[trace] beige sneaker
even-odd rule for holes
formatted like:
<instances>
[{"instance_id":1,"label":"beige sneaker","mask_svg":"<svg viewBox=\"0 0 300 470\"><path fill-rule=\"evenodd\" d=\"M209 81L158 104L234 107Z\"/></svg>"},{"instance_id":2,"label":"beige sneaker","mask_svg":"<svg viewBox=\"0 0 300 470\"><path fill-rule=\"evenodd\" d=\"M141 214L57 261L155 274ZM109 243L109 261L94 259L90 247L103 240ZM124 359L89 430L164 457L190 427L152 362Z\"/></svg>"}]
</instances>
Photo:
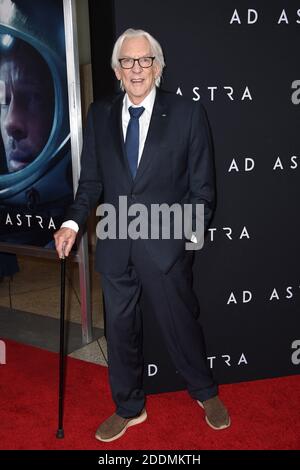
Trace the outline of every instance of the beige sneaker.
<instances>
[{"instance_id":1,"label":"beige sneaker","mask_svg":"<svg viewBox=\"0 0 300 470\"><path fill-rule=\"evenodd\" d=\"M228 411L225 406L219 398L220 397L216 396L203 402L197 401L200 406L204 409L206 415L205 418L207 423L212 429L217 430L221 430L229 427L231 423L230 417Z\"/></svg>"},{"instance_id":2,"label":"beige sneaker","mask_svg":"<svg viewBox=\"0 0 300 470\"><path fill-rule=\"evenodd\" d=\"M115 413L103 422L98 428L95 435L95 438L101 441L106 442L110 442L115 440L121 437L126 431L130 427L139 424L143 422L147 419L147 414L144 408L139 415L135 417L129 418L125 418L121 417Z\"/></svg>"}]
</instances>

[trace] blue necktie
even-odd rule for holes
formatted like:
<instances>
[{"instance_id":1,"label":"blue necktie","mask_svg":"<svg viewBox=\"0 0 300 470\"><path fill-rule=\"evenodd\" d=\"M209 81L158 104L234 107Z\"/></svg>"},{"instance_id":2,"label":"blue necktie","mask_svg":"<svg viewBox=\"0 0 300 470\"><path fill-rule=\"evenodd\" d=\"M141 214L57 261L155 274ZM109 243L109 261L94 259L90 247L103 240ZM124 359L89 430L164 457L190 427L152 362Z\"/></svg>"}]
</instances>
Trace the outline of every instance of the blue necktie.
<instances>
[{"instance_id":1,"label":"blue necktie","mask_svg":"<svg viewBox=\"0 0 300 470\"><path fill-rule=\"evenodd\" d=\"M145 109L144 107L134 107L130 106L128 110L131 116L128 124L125 143L125 147L128 161L131 173L134 179L136 174L138 161L139 147L139 119Z\"/></svg>"}]
</instances>

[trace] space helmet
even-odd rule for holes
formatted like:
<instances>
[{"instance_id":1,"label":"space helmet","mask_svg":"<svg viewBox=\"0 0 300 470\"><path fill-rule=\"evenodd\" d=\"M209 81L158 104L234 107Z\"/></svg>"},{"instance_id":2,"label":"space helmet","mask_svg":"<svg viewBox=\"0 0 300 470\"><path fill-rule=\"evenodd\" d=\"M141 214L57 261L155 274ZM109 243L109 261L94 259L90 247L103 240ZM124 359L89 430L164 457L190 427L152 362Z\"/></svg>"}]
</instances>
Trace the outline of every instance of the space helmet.
<instances>
[{"instance_id":1,"label":"space helmet","mask_svg":"<svg viewBox=\"0 0 300 470\"><path fill-rule=\"evenodd\" d=\"M65 49L63 4L62 0L44 0L40 3L33 0L0 0L0 58L8 55L10 50L19 42L23 42L46 63L49 71L49 78L52 82L53 96L53 111L49 128L49 133L43 147L29 164L14 172L4 171L0 176L0 205L7 204L11 206L49 207L57 201L69 201L72 196L72 177L70 147L70 136Z\"/></svg>"}]
</instances>

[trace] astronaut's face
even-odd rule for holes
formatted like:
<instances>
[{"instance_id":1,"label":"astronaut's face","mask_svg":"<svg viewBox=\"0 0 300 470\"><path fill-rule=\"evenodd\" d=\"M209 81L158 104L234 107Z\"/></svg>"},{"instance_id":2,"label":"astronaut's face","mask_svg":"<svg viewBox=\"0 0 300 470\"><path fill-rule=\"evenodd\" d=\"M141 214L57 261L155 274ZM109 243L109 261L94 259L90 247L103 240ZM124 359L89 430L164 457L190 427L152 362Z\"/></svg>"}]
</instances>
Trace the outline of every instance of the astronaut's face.
<instances>
[{"instance_id":1,"label":"astronaut's face","mask_svg":"<svg viewBox=\"0 0 300 470\"><path fill-rule=\"evenodd\" d=\"M54 93L51 74L46 63L32 47L22 41L21 46L11 56L7 56L0 64L0 101L1 111L0 116L1 132L6 158L8 172L14 172L22 169L32 162L40 153L48 140L53 121L54 105Z\"/></svg>"}]
</instances>

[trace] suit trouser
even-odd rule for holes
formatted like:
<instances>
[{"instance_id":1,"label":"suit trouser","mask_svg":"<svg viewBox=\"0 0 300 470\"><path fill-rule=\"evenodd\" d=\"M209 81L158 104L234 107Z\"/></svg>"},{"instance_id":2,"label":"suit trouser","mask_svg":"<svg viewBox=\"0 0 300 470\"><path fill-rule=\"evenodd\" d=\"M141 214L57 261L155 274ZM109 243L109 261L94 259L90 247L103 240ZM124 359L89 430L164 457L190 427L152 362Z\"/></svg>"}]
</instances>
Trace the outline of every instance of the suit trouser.
<instances>
[{"instance_id":1,"label":"suit trouser","mask_svg":"<svg viewBox=\"0 0 300 470\"><path fill-rule=\"evenodd\" d=\"M142 290L161 329L164 339L172 360L177 370L186 382L191 397L203 401L218 394L217 386L214 382L208 366L202 329L197 320L199 309L198 302L192 288L192 252L186 251L170 270L167 274L162 273L155 265L141 240L133 240L131 246L131 254L129 263L125 272L121 274L102 274L102 287L104 295L106 314L106 335L108 348L109 378L113 399L116 405L117 414L124 417L131 417L136 415L143 409L145 398L142 388L143 366L142 333L142 322L139 301Z\"/></svg>"}]
</instances>

